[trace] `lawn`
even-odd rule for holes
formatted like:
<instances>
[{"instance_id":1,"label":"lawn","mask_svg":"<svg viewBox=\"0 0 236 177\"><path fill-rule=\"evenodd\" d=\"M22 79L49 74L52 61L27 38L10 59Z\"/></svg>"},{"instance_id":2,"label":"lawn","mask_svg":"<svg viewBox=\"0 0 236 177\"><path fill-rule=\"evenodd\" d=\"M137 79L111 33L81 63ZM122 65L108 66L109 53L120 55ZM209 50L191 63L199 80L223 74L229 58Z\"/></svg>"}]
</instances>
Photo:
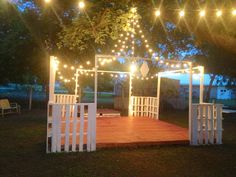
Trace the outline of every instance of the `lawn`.
<instances>
[{"instance_id":1,"label":"lawn","mask_svg":"<svg viewBox=\"0 0 236 177\"><path fill-rule=\"evenodd\" d=\"M216 146L211 146L191 147L187 145L178 145L139 147L101 149L93 153L79 153L45 154L46 125L46 111L39 110L35 110L31 112L25 112L20 116L10 116L7 118L0 118L0 177L82 177L105 177L109 176L132 177L184 177L230 177L235 176L236 172L236 115L231 115L225 116L224 125L224 145ZM162 119L167 121L176 123L182 126L187 126L186 113L182 112L177 113L166 113L162 115Z\"/></svg>"}]
</instances>

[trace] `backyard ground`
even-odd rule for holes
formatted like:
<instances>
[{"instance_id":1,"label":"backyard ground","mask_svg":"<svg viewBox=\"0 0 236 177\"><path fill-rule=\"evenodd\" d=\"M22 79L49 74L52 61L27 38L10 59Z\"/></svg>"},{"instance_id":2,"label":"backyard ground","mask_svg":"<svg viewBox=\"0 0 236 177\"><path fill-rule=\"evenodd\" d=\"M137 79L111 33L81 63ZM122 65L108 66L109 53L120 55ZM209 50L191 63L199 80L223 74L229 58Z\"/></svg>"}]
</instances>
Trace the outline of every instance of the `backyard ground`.
<instances>
[{"instance_id":1,"label":"backyard ground","mask_svg":"<svg viewBox=\"0 0 236 177\"><path fill-rule=\"evenodd\" d=\"M96 152L92 153L75 153L45 154L46 124L46 110L35 110L31 112L23 112L21 116L13 115L0 119L0 177L81 177L104 177L108 176L135 177L185 177L230 177L235 176L236 172L236 115L224 115L224 144L219 146L211 146L191 147L187 145L174 145L139 147L100 149ZM185 112L171 113L161 114L162 119L182 126L186 127L188 124Z\"/></svg>"}]
</instances>

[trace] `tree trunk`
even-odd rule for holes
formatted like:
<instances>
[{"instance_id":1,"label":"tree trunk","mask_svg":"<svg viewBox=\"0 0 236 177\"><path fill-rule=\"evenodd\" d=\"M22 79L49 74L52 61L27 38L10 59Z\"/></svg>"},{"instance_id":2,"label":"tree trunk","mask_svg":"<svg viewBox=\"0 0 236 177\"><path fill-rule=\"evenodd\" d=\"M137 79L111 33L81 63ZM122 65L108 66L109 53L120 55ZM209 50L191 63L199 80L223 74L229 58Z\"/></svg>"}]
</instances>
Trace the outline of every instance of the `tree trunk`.
<instances>
[{"instance_id":1,"label":"tree trunk","mask_svg":"<svg viewBox=\"0 0 236 177\"><path fill-rule=\"evenodd\" d=\"M216 74L212 74L214 75L211 75L211 79L206 93L205 102L208 103L210 99L211 92L214 80L215 80L216 76Z\"/></svg>"}]
</instances>

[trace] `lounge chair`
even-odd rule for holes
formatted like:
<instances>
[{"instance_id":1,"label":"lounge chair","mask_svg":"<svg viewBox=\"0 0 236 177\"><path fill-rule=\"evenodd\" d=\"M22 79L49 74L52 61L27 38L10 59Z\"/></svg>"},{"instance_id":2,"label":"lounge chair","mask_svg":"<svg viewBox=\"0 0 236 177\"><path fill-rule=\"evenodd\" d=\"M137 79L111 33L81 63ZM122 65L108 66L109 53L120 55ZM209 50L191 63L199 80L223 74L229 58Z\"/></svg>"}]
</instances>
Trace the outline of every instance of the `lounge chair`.
<instances>
[{"instance_id":1,"label":"lounge chair","mask_svg":"<svg viewBox=\"0 0 236 177\"><path fill-rule=\"evenodd\" d=\"M15 103L10 103L8 99L0 99L0 113L3 118L5 114L15 113L19 113L20 115L21 108L19 104Z\"/></svg>"}]
</instances>

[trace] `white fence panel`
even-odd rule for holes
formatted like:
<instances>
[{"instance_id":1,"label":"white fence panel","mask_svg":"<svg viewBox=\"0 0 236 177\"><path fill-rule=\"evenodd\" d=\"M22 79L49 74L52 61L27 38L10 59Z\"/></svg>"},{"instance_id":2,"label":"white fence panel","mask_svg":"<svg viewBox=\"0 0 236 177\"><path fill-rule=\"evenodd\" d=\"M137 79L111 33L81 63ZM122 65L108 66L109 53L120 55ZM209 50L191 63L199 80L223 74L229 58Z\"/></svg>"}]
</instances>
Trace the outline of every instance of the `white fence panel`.
<instances>
[{"instance_id":1,"label":"white fence panel","mask_svg":"<svg viewBox=\"0 0 236 177\"><path fill-rule=\"evenodd\" d=\"M62 94L54 94L55 98L55 103L62 104L75 104L77 101L77 97L76 95Z\"/></svg>"},{"instance_id":2,"label":"white fence panel","mask_svg":"<svg viewBox=\"0 0 236 177\"><path fill-rule=\"evenodd\" d=\"M156 97L146 97L132 96L131 99L132 99L131 104L132 102L132 116L140 116L140 117L144 116L154 118L156 118L158 113L158 101Z\"/></svg>"},{"instance_id":3,"label":"white fence panel","mask_svg":"<svg viewBox=\"0 0 236 177\"><path fill-rule=\"evenodd\" d=\"M86 150L89 151L96 151L96 105L93 103L64 104L54 104L49 104L48 109L47 137L47 152L59 152L63 151L68 152L73 152L78 151L82 152Z\"/></svg>"},{"instance_id":4,"label":"white fence panel","mask_svg":"<svg viewBox=\"0 0 236 177\"><path fill-rule=\"evenodd\" d=\"M222 115L222 109L223 105L219 104L216 104L204 103L202 104L193 104L192 107L193 113L192 111L191 120L191 134L190 141L191 145L216 144L222 144L222 130L223 132L222 123L223 118Z\"/></svg>"}]
</instances>

